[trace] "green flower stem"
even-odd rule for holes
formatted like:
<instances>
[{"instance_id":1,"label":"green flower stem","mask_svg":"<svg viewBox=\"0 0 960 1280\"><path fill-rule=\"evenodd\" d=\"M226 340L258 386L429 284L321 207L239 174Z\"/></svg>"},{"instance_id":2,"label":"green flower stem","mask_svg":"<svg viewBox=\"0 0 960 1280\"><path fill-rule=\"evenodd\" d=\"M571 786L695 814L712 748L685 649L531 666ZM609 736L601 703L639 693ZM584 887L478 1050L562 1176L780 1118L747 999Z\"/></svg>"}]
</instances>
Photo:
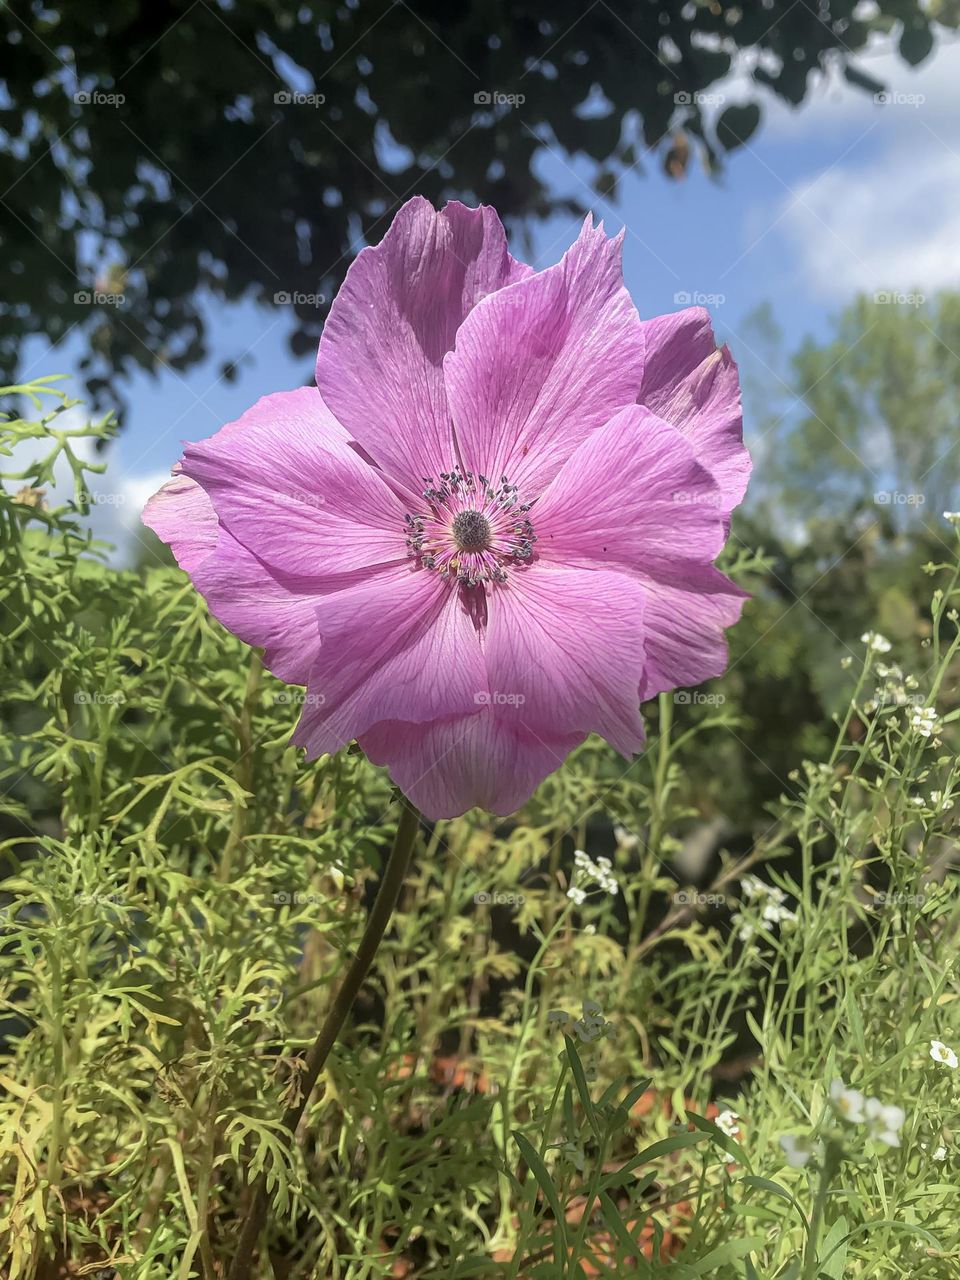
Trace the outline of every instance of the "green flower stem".
<instances>
[{"instance_id":1,"label":"green flower stem","mask_svg":"<svg viewBox=\"0 0 960 1280\"><path fill-rule=\"evenodd\" d=\"M821 1168L815 1200L807 1234L803 1268L801 1280L816 1280L819 1260L818 1256L825 1209L831 1183L840 1166L842 1158L842 1148L839 1143L831 1139L827 1142Z\"/></svg>"},{"instance_id":2,"label":"green flower stem","mask_svg":"<svg viewBox=\"0 0 960 1280\"><path fill-rule=\"evenodd\" d=\"M410 863L420 823L419 811L401 796L402 807L392 849L384 871L379 890L356 953L317 1037L306 1058L298 1100L288 1107L282 1118L283 1127L293 1136L305 1109L313 1089L367 975L398 900ZM252 1201L240 1233L228 1280L247 1280L259 1236L265 1221L268 1200L265 1174L261 1174L255 1185Z\"/></svg>"}]
</instances>

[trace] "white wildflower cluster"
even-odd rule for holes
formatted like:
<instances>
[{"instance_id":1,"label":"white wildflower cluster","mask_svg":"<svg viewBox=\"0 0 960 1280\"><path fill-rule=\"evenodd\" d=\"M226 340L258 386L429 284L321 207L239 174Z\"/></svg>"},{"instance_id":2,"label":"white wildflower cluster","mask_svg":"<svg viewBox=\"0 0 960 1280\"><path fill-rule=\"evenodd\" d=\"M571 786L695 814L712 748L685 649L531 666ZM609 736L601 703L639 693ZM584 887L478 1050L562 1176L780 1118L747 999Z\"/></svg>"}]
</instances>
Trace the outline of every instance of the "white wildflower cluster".
<instances>
[{"instance_id":1,"label":"white wildflower cluster","mask_svg":"<svg viewBox=\"0 0 960 1280\"><path fill-rule=\"evenodd\" d=\"M594 861L582 850L576 850L574 854L574 882L567 891L567 895L576 905L582 905L594 883L610 896L616 896L619 891L619 884L613 873L611 859L601 856Z\"/></svg>"},{"instance_id":2,"label":"white wildflower cluster","mask_svg":"<svg viewBox=\"0 0 960 1280\"><path fill-rule=\"evenodd\" d=\"M960 512L949 511L945 511L942 513L944 519L949 523L955 526L960 526Z\"/></svg>"},{"instance_id":3,"label":"white wildflower cluster","mask_svg":"<svg viewBox=\"0 0 960 1280\"><path fill-rule=\"evenodd\" d=\"M603 1037L610 1038L615 1035L615 1025L604 1018L599 1003L585 998L582 1002L582 1016L578 1019L574 1020L568 1011L561 1009L551 1010L547 1016L547 1024L554 1024L567 1028L583 1043L590 1043Z\"/></svg>"},{"instance_id":4,"label":"white wildflower cluster","mask_svg":"<svg viewBox=\"0 0 960 1280\"><path fill-rule=\"evenodd\" d=\"M900 1131L905 1120L904 1109L896 1105L884 1105L875 1097L866 1098L860 1091L846 1087L842 1079L835 1079L830 1086L829 1095L835 1111L840 1118L852 1124L867 1124L868 1136L889 1147L895 1148L900 1146Z\"/></svg>"},{"instance_id":5,"label":"white wildflower cluster","mask_svg":"<svg viewBox=\"0 0 960 1280\"><path fill-rule=\"evenodd\" d=\"M867 631L861 637L861 642L865 644L869 650L876 653L885 654L890 652L892 646L889 640L877 632L871 631Z\"/></svg>"},{"instance_id":6,"label":"white wildflower cluster","mask_svg":"<svg viewBox=\"0 0 960 1280\"><path fill-rule=\"evenodd\" d=\"M950 1047L940 1040L932 1040L930 1047L930 1058L952 1070L956 1070L960 1061L956 1052Z\"/></svg>"},{"instance_id":7,"label":"white wildflower cluster","mask_svg":"<svg viewBox=\"0 0 960 1280\"><path fill-rule=\"evenodd\" d=\"M920 794L915 794L908 797L908 803L919 808L930 809L937 813L944 812L952 807L952 801L951 797L938 790L932 790L927 798Z\"/></svg>"},{"instance_id":8,"label":"white wildflower cluster","mask_svg":"<svg viewBox=\"0 0 960 1280\"><path fill-rule=\"evenodd\" d=\"M929 707L915 707L908 713L908 726L915 733L923 737L930 737L939 731L940 723L935 708Z\"/></svg>"},{"instance_id":9,"label":"white wildflower cluster","mask_svg":"<svg viewBox=\"0 0 960 1280\"><path fill-rule=\"evenodd\" d=\"M751 873L740 881L742 895L747 902L754 903L759 907L761 920L766 924L773 927L795 923L797 919L796 913L786 907L786 896L783 890L776 886L767 884ZM740 913L736 913L733 918L737 928L737 936L743 941L749 941L755 934L755 925Z\"/></svg>"},{"instance_id":10,"label":"white wildflower cluster","mask_svg":"<svg viewBox=\"0 0 960 1280\"><path fill-rule=\"evenodd\" d=\"M906 1118L904 1108L894 1104L884 1104L877 1096L866 1097L861 1091L848 1087L840 1078L833 1080L829 1088L829 1098L834 1114L847 1124L865 1127L867 1139L875 1141L889 1148L899 1148L901 1144L900 1133ZM783 1135L778 1139L787 1164L795 1168L803 1168L814 1157L821 1158L824 1152L824 1142L811 1136L795 1135Z\"/></svg>"},{"instance_id":11,"label":"white wildflower cluster","mask_svg":"<svg viewBox=\"0 0 960 1280\"><path fill-rule=\"evenodd\" d=\"M730 1109L726 1109L718 1114L715 1121L717 1127L727 1136L735 1140L739 1139L740 1135L740 1131L738 1123L739 1119L739 1114Z\"/></svg>"},{"instance_id":12,"label":"white wildflower cluster","mask_svg":"<svg viewBox=\"0 0 960 1280\"><path fill-rule=\"evenodd\" d=\"M881 682L877 684L873 697L866 703L864 708L867 713L872 713L880 707L888 706L899 707L911 704L916 704L917 696L914 692L919 685L915 676L905 674L897 664L876 663L875 671Z\"/></svg>"}]
</instances>

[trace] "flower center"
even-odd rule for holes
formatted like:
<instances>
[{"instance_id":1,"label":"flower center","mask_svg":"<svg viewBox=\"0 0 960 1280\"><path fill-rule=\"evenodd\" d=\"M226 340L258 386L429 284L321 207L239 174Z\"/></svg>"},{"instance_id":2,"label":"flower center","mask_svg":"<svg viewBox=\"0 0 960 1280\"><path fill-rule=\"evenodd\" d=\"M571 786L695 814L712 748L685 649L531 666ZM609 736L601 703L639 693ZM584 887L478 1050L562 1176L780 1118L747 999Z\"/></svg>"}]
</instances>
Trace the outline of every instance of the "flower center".
<instances>
[{"instance_id":1,"label":"flower center","mask_svg":"<svg viewBox=\"0 0 960 1280\"><path fill-rule=\"evenodd\" d=\"M536 537L527 514L531 504L520 502L517 489L503 476L496 488L485 476L455 469L440 475L439 485L430 477L424 477L423 509L405 516L407 551L424 567L467 586L507 582L507 570L532 559Z\"/></svg>"},{"instance_id":2,"label":"flower center","mask_svg":"<svg viewBox=\"0 0 960 1280\"><path fill-rule=\"evenodd\" d=\"M451 530L453 537L461 551L476 552L487 550L492 536L492 531L489 521L481 512L473 509L459 511L452 521Z\"/></svg>"}]
</instances>

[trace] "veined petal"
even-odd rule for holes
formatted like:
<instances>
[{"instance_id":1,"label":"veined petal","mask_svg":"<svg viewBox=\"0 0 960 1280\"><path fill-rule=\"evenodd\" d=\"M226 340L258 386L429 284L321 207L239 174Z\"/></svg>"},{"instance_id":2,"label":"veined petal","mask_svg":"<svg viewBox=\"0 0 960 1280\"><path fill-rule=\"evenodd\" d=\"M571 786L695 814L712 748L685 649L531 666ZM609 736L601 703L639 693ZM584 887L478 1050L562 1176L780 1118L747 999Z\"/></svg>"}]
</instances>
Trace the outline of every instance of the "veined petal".
<instances>
[{"instance_id":1,"label":"veined petal","mask_svg":"<svg viewBox=\"0 0 960 1280\"><path fill-rule=\"evenodd\" d=\"M724 672L728 653L724 630L738 620L746 595L711 564L725 542L723 511L725 499L712 475L696 460L693 442L642 406L633 406L617 415L579 447L537 503L533 515L542 561L579 565L602 564L617 566L635 576L644 590L645 659L640 689L642 701L677 685L695 685Z\"/></svg>"},{"instance_id":2,"label":"veined petal","mask_svg":"<svg viewBox=\"0 0 960 1280\"><path fill-rule=\"evenodd\" d=\"M693 446L680 432L643 407L634 405L618 413L578 447L535 505L532 517L538 541L537 549L542 559L565 564L612 565L645 572L666 571L683 559L712 562L726 541L721 514L722 494L710 473L696 460Z\"/></svg>"},{"instance_id":3,"label":"veined petal","mask_svg":"<svg viewBox=\"0 0 960 1280\"><path fill-rule=\"evenodd\" d=\"M512 813L524 805L545 777L560 767L569 753L585 735L570 735L558 740L545 740L519 726L504 722L490 705L479 714L417 725L395 722L382 722L360 737L360 745L373 763L386 766L395 784L432 820L456 817L475 806L503 815Z\"/></svg>"},{"instance_id":4,"label":"veined petal","mask_svg":"<svg viewBox=\"0 0 960 1280\"><path fill-rule=\"evenodd\" d=\"M423 197L414 197L401 208L379 245L363 249L349 269L324 326L319 346L316 371L318 387L336 417L384 471L418 495L427 476L436 477L455 462L442 364L466 315L487 295L530 274L532 270L509 256L504 228L492 207L472 209L453 201L438 213Z\"/></svg>"},{"instance_id":5,"label":"veined petal","mask_svg":"<svg viewBox=\"0 0 960 1280\"><path fill-rule=\"evenodd\" d=\"M292 579L270 570L220 526L205 490L189 478L178 473L151 498L144 509L142 520L170 545L181 568L188 572L197 590L203 595L212 614L226 627L246 643L264 649L264 664L280 679L297 684L306 684L318 646L316 604L320 585L316 581Z\"/></svg>"},{"instance_id":6,"label":"veined petal","mask_svg":"<svg viewBox=\"0 0 960 1280\"><path fill-rule=\"evenodd\" d=\"M524 571L512 573L508 585L491 593L485 651L491 702L500 719L548 741L596 731L626 756L640 750L644 737L637 693L644 667L644 591L635 578L611 570L574 568L541 562Z\"/></svg>"},{"instance_id":7,"label":"veined petal","mask_svg":"<svg viewBox=\"0 0 960 1280\"><path fill-rule=\"evenodd\" d=\"M476 624L464 607L459 593L432 572L404 567L385 570L356 585L324 597L316 610L321 646L310 675L306 708L292 739L312 756L335 750L382 720L401 720L416 723L482 710L488 688Z\"/></svg>"},{"instance_id":8,"label":"veined petal","mask_svg":"<svg viewBox=\"0 0 960 1280\"><path fill-rule=\"evenodd\" d=\"M692 687L725 673L729 653L724 630L737 622L748 596L714 566L679 560L665 576L640 575L645 590L646 658L640 695L643 702L666 690L683 686Z\"/></svg>"},{"instance_id":9,"label":"veined petal","mask_svg":"<svg viewBox=\"0 0 960 1280\"><path fill-rule=\"evenodd\" d=\"M179 566L190 574L216 549L219 524L211 503L204 490L193 480L182 474L180 462L173 467L174 475L146 503L141 516L142 522L156 533L159 538L170 546Z\"/></svg>"},{"instance_id":10,"label":"veined petal","mask_svg":"<svg viewBox=\"0 0 960 1280\"><path fill-rule=\"evenodd\" d=\"M726 347L717 348L709 315L703 308L691 308L645 321L643 327L646 343L646 361L639 402L679 429L692 441L697 457L715 476L724 496L723 514L727 517L744 496L752 464L743 442L741 400L737 366Z\"/></svg>"},{"instance_id":11,"label":"veined petal","mask_svg":"<svg viewBox=\"0 0 960 1280\"><path fill-rule=\"evenodd\" d=\"M580 442L622 408L636 401L643 374L643 331L641 321L622 281L621 235L611 239L587 220L579 237L560 263L487 298L462 322L454 350L444 363L447 392L463 461L468 469L497 481L504 473L528 500L538 494Z\"/></svg>"},{"instance_id":12,"label":"veined petal","mask_svg":"<svg viewBox=\"0 0 960 1280\"><path fill-rule=\"evenodd\" d=\"M205 442L187 445L182 470L204 488L222 525L255 556L278 571L304 578L335 580L351 573L404 560L403 506L375 468L361 458L314 388L264 397L238 421L229 425Z\"/></svg>"}]
</instances>

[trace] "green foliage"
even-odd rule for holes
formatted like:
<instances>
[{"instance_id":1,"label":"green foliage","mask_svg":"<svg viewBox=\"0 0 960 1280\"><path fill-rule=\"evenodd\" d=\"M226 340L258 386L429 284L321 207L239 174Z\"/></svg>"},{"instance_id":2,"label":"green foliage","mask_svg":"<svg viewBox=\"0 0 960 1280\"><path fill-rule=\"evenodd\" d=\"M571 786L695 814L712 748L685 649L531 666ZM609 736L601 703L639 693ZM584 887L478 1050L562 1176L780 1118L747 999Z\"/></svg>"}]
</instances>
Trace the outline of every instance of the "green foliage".
<instances>
[{"instance_id":1,"label":"green foliage","mask_svg":"<svg viewBox=\"0 0 960 1280\"><path fill-rule=\"evenodd\" d=\"M771 439L776 441L767 474L781 512L784 504L799 517L854 517L867 511L895 532L924 530L935 539L942 510L952 505L957 488L950 454L960 410L960 374L956 354L960 340L960 294L944 291L932 297L888 289L854 299L834 321L832 336L822 343L809 338L792 359L782 390L799 398L799 416L783 404L783 394L768 394L766 407Z\"/></svg>"},{"instance_id":2,"label":"green foliage","mask_svg":"<svg viewBox=\"0 0 960 1280\"><path fill-rule=\"evenodd\" d=\"M397 812L386 777L351 750L306 765L289 743L299 698L218 625L178 569L116 570L86 533L87 440L106 439L112 423L62 427L69 401L51 380L3 392L0 443L10 481L0 493L0 648L5 676L0 712L0 894L0 1263L10 1280L96 1274L132 1280L215 1280L229 1261L250 1177L266 1171L273 1205L258 1277L572 1277L593 1274L781 1280L955 1276L960 1230L954 1209L960 1072L930 1058L931 1040L960 1045L956 871L958 564L953 551L928 566L935 603L887 656L856 641L838 687L839 723L818 725L808 760L795 739L781 748L793 779L746 819L716 785L752 711L742 692L771 670L766 645L741 643L723 702L661 701L649 709L650 750L630 767L592 739L508 822L477 813L424 828L393 928L293 1142L277 1120L298 1089L302 1061L358 937ZM834 1113L827 1090L836 1078L906 1112L897 1149ZM682 869L686 833L717 811L739 821L743 847L724 847L698 879ZM736 573L760 589L746 626L762 625L774 560L734 551ZM54 469L73 478L74 495L56 508L46 504ZM781 1136L810 1144L808 1165L787 1166ZM604 855L621 887L612 896L593 873Z\"/></svg>"}]
</instances>

